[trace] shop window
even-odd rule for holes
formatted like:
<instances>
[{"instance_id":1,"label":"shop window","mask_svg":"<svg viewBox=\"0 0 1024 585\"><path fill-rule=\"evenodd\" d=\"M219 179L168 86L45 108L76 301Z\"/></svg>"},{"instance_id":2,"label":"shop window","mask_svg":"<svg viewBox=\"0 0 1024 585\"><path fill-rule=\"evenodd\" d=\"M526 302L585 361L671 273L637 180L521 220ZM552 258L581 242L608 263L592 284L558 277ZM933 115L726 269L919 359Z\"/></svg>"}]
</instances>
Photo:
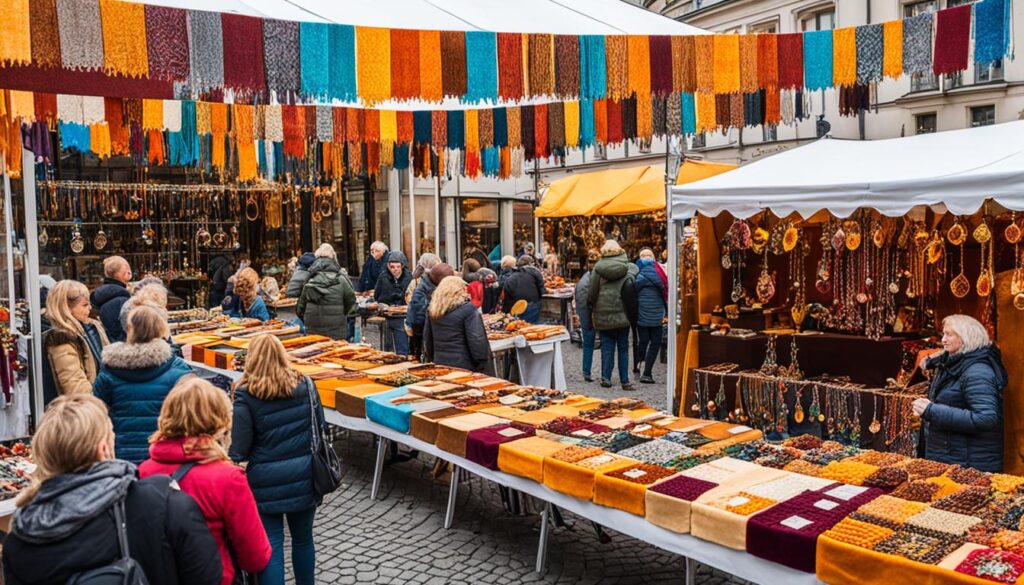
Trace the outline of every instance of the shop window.
<instances>
[{"instance_id":1,"label":"shop window","mask_svg":"<svg viewBox=\"0 0 1024 585\"><path fill-rule=\"evenodd\" d=\"M535 238L534 207L534 203L523 201L517 201L512 203L513 207L513 242L517 250L526 242L533 242ZM516 255L511 251L502 250L503 255L507 254Z\"/></svg>"},{"instance_id":2,"label":"shop window","mask_svg":"<svg viewBox=\"0 0 1024 585\"><path fill-rule=\"evenodd\" d=\"M915 116L915 134L924 134L935 133L937 130L937 117L936 113L919 114Z\"/></svg>"},{"instance_id":3,"label":"shop window","mask_svg":"<svg viewBox=\"0 0 1024 585\"><path fill-rule=\"evenodd\" d=\"M482 250L486 256L494 246L500 244L499 213L499 201L495 199L461 199L460 204L460 230L461 252L464 255L469 251L475 248Z\"/></svg>"},{"instance_id":4,"label":"shop window","mask_svg":"<svg viewBox=\"0 0 1024 585\"><path fill-rule=\"evenodd\" d=\"M988 105L984 106L970 107L970 119L971 127L975 127L986 126L995 124L995 105Z\"/></svg>"},{"instance_id":5,"label":"shop window","mask_svg":"<svg viewBox=\"0 0 1024 585\"><path fill-rule=\"evenodd\" d=\"M832 6L827 9L805 14L800 17L801 30L805 32L809 31L832 30L835 26L835 11Z\"/></svg>"}]
</instances>

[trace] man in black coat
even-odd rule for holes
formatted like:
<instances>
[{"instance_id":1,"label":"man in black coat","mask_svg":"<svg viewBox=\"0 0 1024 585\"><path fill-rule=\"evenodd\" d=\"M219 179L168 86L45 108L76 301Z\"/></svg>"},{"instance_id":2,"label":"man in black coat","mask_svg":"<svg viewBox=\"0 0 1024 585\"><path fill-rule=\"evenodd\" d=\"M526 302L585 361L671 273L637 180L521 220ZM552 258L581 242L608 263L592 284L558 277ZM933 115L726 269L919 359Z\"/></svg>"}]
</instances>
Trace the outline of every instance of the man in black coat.
<instances>
[{"instance_id":1,"label":"man in black coat","mask_svg":"<svg viewBox=\"0 0 1024 585\"><path fill-rule=\"evenodd\" d=\"M127 283L132 279L132 270L126 259L120 256L110 256L103 261L104 272L105 276L101 285L92 292L90 300L98 315L110 342L126 341L126 333L121 326L120 319L121 308L132 295L127 289Z\"/></svg>"},{"instance_id":2,"label":"man in black coat","mask_svg":"<svg viewBox=\"0 0 1024 585\"><path fill-rule=\"evenodd\" d=\"M503 287L504 291L503 312L508 313L517 301L524 299L527 303L527 310L519 317L525 321L535 324L539 322L541 312L540 307L541 298L546 292L543 275L536 267L532 256L522 255L517 262L517 268L505 279Z\"/></svg>"},{"instance_id":3,"label":"man in black coat","mask_svg":"<svg viewBox=\"0 0 1024 585\"><path fill-rule=\"evenodd\" d=\"M405 293L412 279L406 256L400 251L393 251L387 256L386 269L380 273L374 289L374 301L390 306L405 306ZM394 344L387 344L397 353L401 355L410 355L409 339L404 328L405 317L387 317L387 327Z\"/></svg>"},{"instance_id":4,"label":"man in black coat","mask_svg":"<svg viewBox=\"0 0 1024 585\"><path fill-rule=\"evenodd\" d=\"M216 307L221 305L225 297L228 285L228 280L235 272L234 261L229 257L223 254L216 256L210 260L209 267L207 273L210 280L210 289L206 307L211 308Z\"/></svg>"}]
</instances>

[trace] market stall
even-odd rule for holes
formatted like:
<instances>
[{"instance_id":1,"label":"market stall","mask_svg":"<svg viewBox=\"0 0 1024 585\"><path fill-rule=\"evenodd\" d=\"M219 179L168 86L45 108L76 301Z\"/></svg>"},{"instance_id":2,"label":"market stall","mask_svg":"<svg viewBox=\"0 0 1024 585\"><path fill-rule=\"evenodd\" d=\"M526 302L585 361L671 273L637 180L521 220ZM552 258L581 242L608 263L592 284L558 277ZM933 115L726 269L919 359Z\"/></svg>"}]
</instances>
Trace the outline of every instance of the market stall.
<instances>
[{"instance_id":1,"label":"market stall","mask_svg":"<svg viewBox=\"0 0 1024 585\"><path fill-rule=\"evenodd\" d=\"M695 330L684 321L678 339L689 346L672 378L681 392L668 395L680 409L711 418L738 418L780 435L813 431L851 444L911 448L907 435L912 431L909 403L927 387L916 383L915 368L943 316L955 313L971 314L987 326L1001 348L1011 381L1004 394L1007 471L1022 472L1020 376L1024 353L1012 334L1024 305L1024 271L1021 267L1019 211L1024 210L1024 153L1018 139L1024 123L1017 122L988 127L873 142L846 141L827 138L710 179L673 188L672 222L694 219L699 241L695 269L699 274Z\"/></svg>"}]
</instances>

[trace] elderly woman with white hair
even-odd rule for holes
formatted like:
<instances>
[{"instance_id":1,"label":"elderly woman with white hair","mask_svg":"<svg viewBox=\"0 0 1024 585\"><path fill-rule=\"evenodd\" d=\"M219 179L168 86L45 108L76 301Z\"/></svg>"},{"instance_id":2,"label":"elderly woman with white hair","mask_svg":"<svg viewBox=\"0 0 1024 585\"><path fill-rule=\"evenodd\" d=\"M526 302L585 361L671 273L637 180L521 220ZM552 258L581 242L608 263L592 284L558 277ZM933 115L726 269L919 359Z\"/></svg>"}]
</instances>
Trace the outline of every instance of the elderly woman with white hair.
<instances>
[{"instance_id":1,"label":"elderly woman with white hair","mask_svg":"<svg viewBox=\"0 0 1024 585\"><path fill-rule=\"evenodd\" d=\"M984 326L974 318L966 315L949 315L943 321L943 351L926 360L924 367L934 371L928 397L914 400L913 413L924 421L924 456L928 459L975 468L987 472L1001 472L1003 468L1003 406L1002 393L1008 379L998 348L993 345Z\"/></svg>"},{"instance_id":2,"label":"elderly woman with white hair","mask_svg":"<svg viewBox=\"0 0 1024 585\"><path fill-rule=\"evenodd\" d=\"M330 244L324 243L315 252L316 259L310 267L310 278L303 287L296 306L296 314L304 322L307 333L323 335L336 339L346 339L348 332L348 316L355 313L356 305L355 293L347 276L336 260L335 250Z\"/></svg>"}]
</instances>

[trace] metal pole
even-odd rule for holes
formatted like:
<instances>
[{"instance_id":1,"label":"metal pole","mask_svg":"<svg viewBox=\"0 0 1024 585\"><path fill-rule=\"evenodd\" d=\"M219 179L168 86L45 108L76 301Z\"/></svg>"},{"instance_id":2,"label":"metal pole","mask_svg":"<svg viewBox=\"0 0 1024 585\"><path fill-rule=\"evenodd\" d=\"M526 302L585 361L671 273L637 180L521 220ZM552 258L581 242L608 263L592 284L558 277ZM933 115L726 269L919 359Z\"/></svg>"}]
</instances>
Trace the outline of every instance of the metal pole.
<instances>
[{"instance_id":1,"label":"metal pole","mask_svg":"<svg viewBox=\"0 0 1024 585\"><path fill-rule=\"evenodd\" d=\"M34 419L37 423L43 412L42 365L44 360L41 335L41 312L42 308L39 279L40 275L39 262L37 206L35 175L35 162L34 153L22 148L22 179L25 209L27 253L26 258L27 295L30 309L32 356L31 362L32 374L32 394Z\"/></svg>"},{"instance_id":2,"label":"metal pole","mask_svg":"<svg viewBox=\"0 0 1024 585\"><path fill-rule=\"evenodd\" d=\"M376 458L374 475L371 486L371 500L376 500L379 492L384 461L387 450L388 440L382 436L378 436L378 445Z\"/></svg>"},{"instance_id":3,"label":"metal pole","mask_svg":"<svg viewBox=\"0 0 1024 585\"><path fill-rule=\"evenodd\" d=\"M416 228L417 223L416 219L415 204L415 178L412 160L410 164L408 172L409 179L410 213L410 241L411 245L410 268L415 267L417 261L418 239Z\"/></svg>"},{"instance_id":4,"label":"metal pole","mask_svg":"<svg viewBox=\"0 0 1024 585\"><path fill-rule=\"evenodd\" d=\"M446 512L444 523L444 527L446 530L450 528L453 522L458 490L460 473L461 469L456 465L452 464L450 487Z\"/></svg>"},{"instance_id":5,"label":"metal pole","mask_svg":"<svg viewBox=\"0 0 1024 585\"><path fill-rule=\"evenodd\" d=\"M15 244L15 229L13 218L11 190L10 189L10 176L5 173L3 178L4 214L4 218L6 238L7 283L8 287L7 293L9 308L9 327L11 332L16 331L15 322L15 290L14 277L15 279L13 256L13 248Z\"/></svg>"},{"instance_id":6,"label":"metal pole","mask_svg":"<svg viewBox=\"0 0 1024 585\"><path fill-rule=\"evenodd\" d=\"M545 507L541 515L541 522L540 533L536 563L536 573L543 575L546 571L546 556L548 543L550 519L552 508L551 502L545 502Z\"/></svg>"},{"instance_id":7,"label":"metal pole","mask_svg":"<svg viewBox=\"0 0 1024 585\"><path fill-rule=\"evenodd\" d=\"M441 208L440 185L440 171L433 181L434 185L435 225L435 239L434 252L439 257L441 257Z\"/></svg>"},{"instance_id":8,"label":"metal pole","mask_svg":"<svg viewBox=\"0 0 1024 585\"><path fill-rule=\"evenodd\" d=\"M667 228L669 290L668 295L669 314L668 323L668 351L666 385L666 407L671 414L677 412L673 404L676 379L678 335L679 279L678 261L677 226L675 221L669 216ZM670 186L667 190L671 193Z\"/></svg>"}]
</instances>

